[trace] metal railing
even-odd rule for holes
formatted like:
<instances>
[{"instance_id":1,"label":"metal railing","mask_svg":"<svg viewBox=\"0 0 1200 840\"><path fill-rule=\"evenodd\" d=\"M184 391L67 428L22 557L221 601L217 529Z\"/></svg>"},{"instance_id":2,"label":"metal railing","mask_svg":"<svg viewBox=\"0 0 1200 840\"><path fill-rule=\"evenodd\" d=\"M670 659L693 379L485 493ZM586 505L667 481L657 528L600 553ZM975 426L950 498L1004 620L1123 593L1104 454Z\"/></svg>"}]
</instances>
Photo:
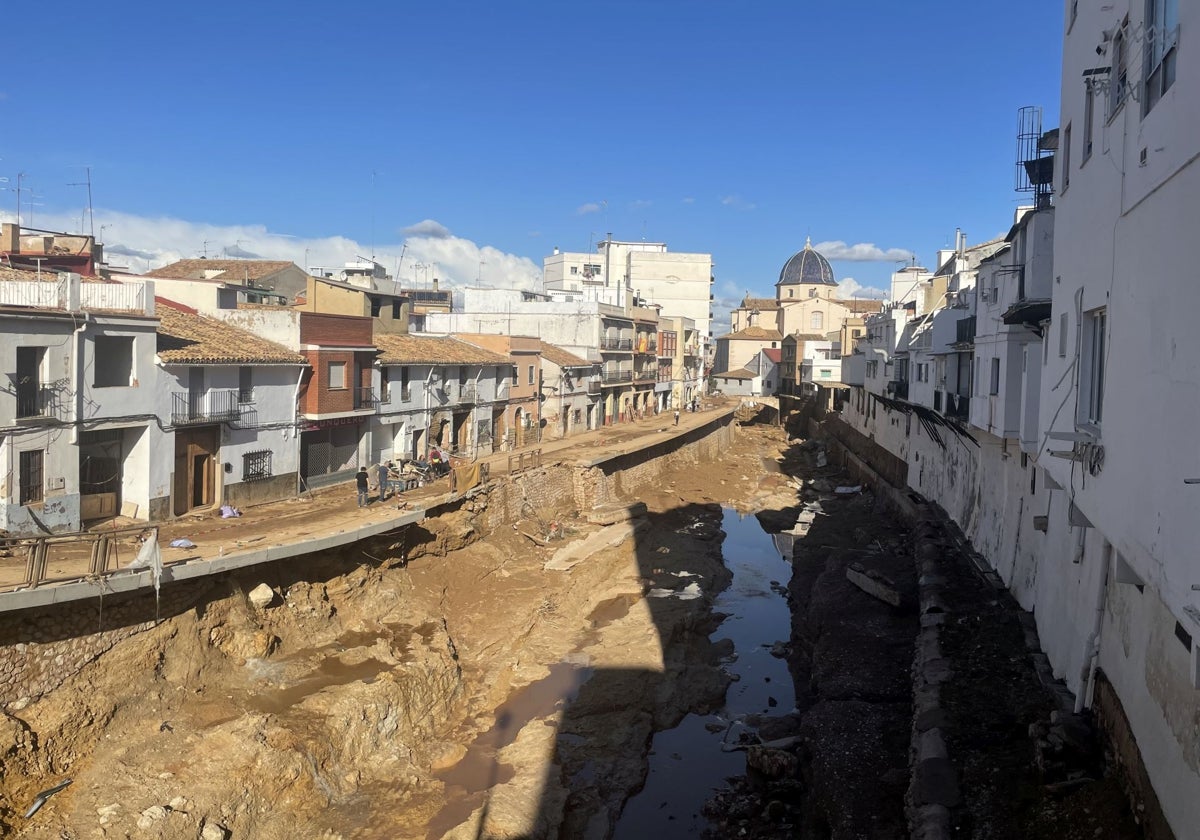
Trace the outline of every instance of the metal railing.
<instances>
[{"instance_id":1,"label":"metal railing","mask_svg":"<svg viewBox=\"0 0 1200 840\"><path fill-rule=\"evenodd\" d=\"M16 418L21 419L46 418L61 418L60 410L61 406L58 393L54 390L43 386L19 386L17 388L17 403Z\"/></svg>"},{"instance_id":2,"label":"metal railing","mask_svg":"<svg viewBox=\"0 0 1200 840\"><path fill-rule=\"evenodd\" d=\"M458 399L460 403L472 404L477 402L477 389L474 383L459 385L459 394Z\"/></svg>"},{"instance_id":3,"label":"metal railing","mask_svg":"<svg viewBox=\"0 0 1200 840\"><path fill-rule=\"evenodd\" d=\"M623 370L625 371L605 371L602 375L604 384L611 384L616 383L629 382L633 380L633 371Z\"/></svg>"},{"instance_id":4,"label":"metal railing","mask_svg":"<svg viewBox=\"0 0 1200 840\"><path fill-rule=\"evenodd\" d=\"M600 349L607 351L633 351L633 340L622 338L602 338L600 342Z\"/></svg>"},{"instance_id":5,"label":"metal railing","mask_svg":"<svg viewBox=\"0 0 1200 840\"><path fill-rule=\"evenodd\" d=\"M177 392L172 395L172 424L177 425L217 422L236 420L240 415L239 394L238 390L219 390L211 389L203 392Z\"/></svg>"},{"instance_id":6,"label":"metal railing","mask_svg":"<svg viewBox=\"0 0 1200 840\"><path fill-rule=\"evenodd\" d=\"M354 390L354 409L377 409L379 405L379 398L372 387L361 387Z\"/></svg>"},{"instance_id":7,"label":"metal railing","mask_svg":"<svg viewBox=\"0 0 1200 840\"><path fill-rule=\"evenodd\" d=\"M947 393L946 396L946 408L944 414L965 421L969 419L969 396Z\"/></svg>"},{"instance_id":8,"label":"metal railing","mask_svg":"<svg viewBox=\"0 0 1200 840\"><path fill-rule=\"evenodd\" d=\"M527 469L539 467L541 462L541 449L535 449L529 451L511 454L507 457L508 465L508 471L510 474Z\"/></svg>"}]
</instances>

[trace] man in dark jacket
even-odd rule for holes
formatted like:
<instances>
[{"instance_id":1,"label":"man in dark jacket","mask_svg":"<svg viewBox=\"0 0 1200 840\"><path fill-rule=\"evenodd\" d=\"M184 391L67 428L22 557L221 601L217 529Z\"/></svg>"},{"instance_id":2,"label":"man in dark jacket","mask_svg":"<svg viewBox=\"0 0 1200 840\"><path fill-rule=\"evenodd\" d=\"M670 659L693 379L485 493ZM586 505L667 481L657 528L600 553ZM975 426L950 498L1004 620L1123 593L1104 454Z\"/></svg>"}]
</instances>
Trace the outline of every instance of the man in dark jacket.
<instances>
[{"instance_id":1,"label":"man in dark jacket","mask_svg":"<svg viewBox=\"0 0 1200 840\"><path fill-rule=\"evenodd\" d=\"M356 479L358 502L358 507L362 508L367 506L369 502L369 475L366 467L362 466L356 475Z\"/></svg>"}]
</instances>

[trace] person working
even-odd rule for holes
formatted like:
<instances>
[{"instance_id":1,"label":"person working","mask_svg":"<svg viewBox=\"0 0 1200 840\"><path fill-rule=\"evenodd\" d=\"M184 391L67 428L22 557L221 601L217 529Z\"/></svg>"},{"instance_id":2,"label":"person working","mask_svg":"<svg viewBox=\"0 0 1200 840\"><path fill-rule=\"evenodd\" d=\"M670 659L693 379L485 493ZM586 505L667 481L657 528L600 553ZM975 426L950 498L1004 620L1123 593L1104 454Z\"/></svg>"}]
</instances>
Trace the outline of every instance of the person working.
<instances>
[{"instance_id":1,"label":"person working","mask_svg":"<svg viewBox=\"0 0 1200 840\"><path fill-rule=\"evenodd\" d=\"M356 481L358 501L358 508L366 507L369 503L369 476L367 468L364 465L356 474Z\"/></svg>"}]
</instances>

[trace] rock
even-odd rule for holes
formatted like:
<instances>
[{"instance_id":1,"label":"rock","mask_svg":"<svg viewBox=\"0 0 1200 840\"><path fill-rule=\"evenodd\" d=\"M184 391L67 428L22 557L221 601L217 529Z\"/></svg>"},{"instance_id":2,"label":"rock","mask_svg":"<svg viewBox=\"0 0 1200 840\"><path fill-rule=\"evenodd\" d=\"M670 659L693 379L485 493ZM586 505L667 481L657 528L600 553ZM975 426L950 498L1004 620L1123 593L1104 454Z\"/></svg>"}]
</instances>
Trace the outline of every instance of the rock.
<instances>
[{"instance_id":1,"label":"rock","mask_svg":"<svg viewBox=\"0 0 1200 840\"><path fill-rule=\"evenodd\" d=\"M893 582L882 574L875 570L868 570L858 563L851 563L846 569L845 575L847 580L866 593L894 607L901 607L901 595Z\"/></svg>"},{"instance_id":2,"label":"rock","mask_svg":"<svg viewBox=\"0 0 1200 840\"><path fill-rule=\"evenodd\" d=\"M200 833L200 840L227 840L229 833L227 829L218 823L205 821Z\"/></svg>"},{"instance_id":3,"label":"rock","mask_svg":"<svg viewBox=\"0 0 1200 840\"><path fill-rule=\"evenodd\" d=\"M431 745L429 761L431 771L436 772L447 769L458 763L466 753L467 749L464 745L447 742Z\"/></svg>"},{"instance_id":4,"label":"rock","mask_svg":"<svg viewBox=\"0 0 1200 840\"><path fill-rule=\"evenodd\" d=\"M137 821L137 826L141 829L149 829L155 823L164 819L168 816L168 809L164 806L156 805L143 810Z\"/></svg>"},{"instance_id":5,"label":"rock","mask_svg":"<svg viewBox=\"0 0 1200 840\"><path fill-rule=\"evenodd\" d=\"M184 796L177 796L171 800L168 806L172 811L182 812L186 812L189 802Z\"/></svg>"},{"instance_id":6,"label":"rock","mask_svg":"<svg viewBox=\"0 0 1200 840\"><path fill-rule=\"evenodd\" d=\"M275 591L265 583L261 583L249 592L248 599L257 609L262 609L270 605L275 600Z\"/></svg>"},{"instance_id":7,"label":"rock","mask_svg":"<svg viewBox=\"0 0 1200 840\"><path fill-rule=\"evenodd\" d=\"M780 658L786 658L790 651L790 647L786 642L778 641L773 644L770 649L770 653L773 657Z\"/></svg>"},{"instance_id":8,"label":"rock","mask_svg":"<svg viewBox=\"0 0 1200 840\"><path fill-rule=\"evenodd\" d=\"M913 793L914 802L920 805L929 804L941 805L949 808L956 807L960 801L960 796L957 772L949 758L929 758L916 764L916 782Z\"/></svg>"},{"instance_id":9,"label":"rock","mask_svg":"<svg viewBox=\"0 0 1200 840\"><path fill-rule=\"evenodd\" d=\"M746 750L746 760L747 768L755 771L770 779L779 779L795 775L799 766L798 757L785 750L768 748L760 745L753 745Z\"/></svg>"}]
</instances>

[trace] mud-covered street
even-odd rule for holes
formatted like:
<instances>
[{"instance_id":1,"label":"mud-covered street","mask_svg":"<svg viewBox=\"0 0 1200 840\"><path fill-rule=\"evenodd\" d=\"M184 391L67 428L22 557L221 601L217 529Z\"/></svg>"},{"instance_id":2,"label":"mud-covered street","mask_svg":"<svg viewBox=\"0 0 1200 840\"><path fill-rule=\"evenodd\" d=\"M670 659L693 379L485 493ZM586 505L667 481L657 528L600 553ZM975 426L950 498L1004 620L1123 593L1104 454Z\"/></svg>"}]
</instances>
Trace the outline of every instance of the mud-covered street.
<instances>
[{"instance_id":1,"label":"mud-covered street","mask_svg":"<svg viewBox=\"0 0 1200 840\"><path fill-rule=\"evenodd\" d=\"M914 646L922 627L913 532L887 514L871 492L835 492L844 481L820 448L766 424L741 427L717 459L682 461L633 496L584 512L568 496L551 505L525 504L518 520L488 530L485 494L382 542L187 585L156 626L123 640L60 687L0 717L0 823L6 836L25 838L590 838L651 836L892 838L907 836L912 776ZM1099 759L1043 779L1034 724L1050 720L1051 695L1035 678L1016 613L965 569L947 573L950 597L983 613L953 612L944 656L971 663L970 691L948 686L942 720L957 774L944 806L959 836L1033 837L1136 836L1113 788L1100 788ZM896 592L896 605L867 593L847 579L851 563ZM26 819L38 793L68 778L73 781ZM756 621L761 611L782 609L779 627ZM79 605L102 622L104 605ZM154 616L147 603L125 621ZM1048 791L1047 781L1085 781ZM249 594L265 582L270 600Z\"/></svg>"}]
</instances>

